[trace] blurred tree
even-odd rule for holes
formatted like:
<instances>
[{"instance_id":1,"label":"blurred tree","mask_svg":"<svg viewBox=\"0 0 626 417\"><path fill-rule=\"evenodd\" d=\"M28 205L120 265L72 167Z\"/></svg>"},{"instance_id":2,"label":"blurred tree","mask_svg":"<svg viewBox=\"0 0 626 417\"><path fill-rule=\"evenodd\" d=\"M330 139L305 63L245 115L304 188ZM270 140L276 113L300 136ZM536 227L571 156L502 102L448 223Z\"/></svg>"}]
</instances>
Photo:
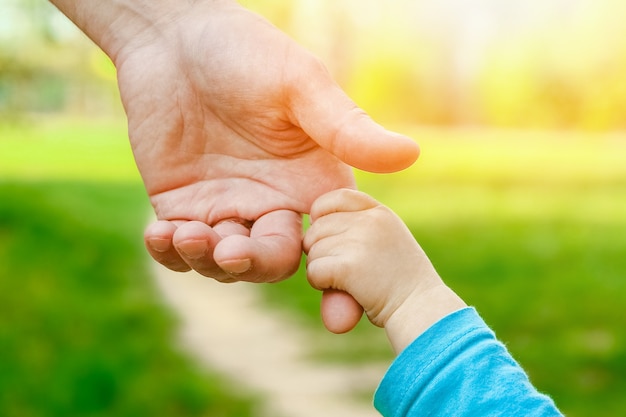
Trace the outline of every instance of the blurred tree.
<instances>
[{"instance_id":1,"label":"blurred tree","mask_svg":"<svg viewBox=\"0 0 626 417\"><path fill-rule=\"evenodd\" d=\"M10 0L0 5L0 51L0 120L16 121L30 114L70 112L81 114L107 114L120 109L114 78L111 74L110 63L101 64L109 59L47 1L33 0Z\"/></svg>"},{"instance_id":2,"label":"blurred tree","mask_svg":"<svg viewBox=\"0 0 626 417\"><path fill-rule=\"evenodd\" d=\"M392 122L444 125L490 125L520 128L560 128L598 130L620 129L626 125L626 117L622 110L626 101L626 39L621 32L626 17L626 3L620 0L562 0L551 2L536 0L443 0L436 2L421 0L397 0L390 2L375 0L241 0L242 4L261 14L321 58L338 81L359 104L383 123ZM5 0L0 5L0 118L14 118L20 113L68 111L89 116L121 111L115 83L115 70L106 57L48 2L39 0Z\"/></svg>"}]
</instances>

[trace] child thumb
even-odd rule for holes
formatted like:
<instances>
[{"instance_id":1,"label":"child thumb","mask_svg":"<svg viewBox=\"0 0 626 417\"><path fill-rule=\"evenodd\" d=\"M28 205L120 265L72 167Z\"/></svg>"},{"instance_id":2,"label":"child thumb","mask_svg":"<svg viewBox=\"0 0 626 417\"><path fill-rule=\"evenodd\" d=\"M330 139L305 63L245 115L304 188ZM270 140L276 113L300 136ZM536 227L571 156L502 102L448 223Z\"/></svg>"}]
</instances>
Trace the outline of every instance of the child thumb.
<instances>
[{"instance_id":1,"label":"child thumb","mask_svg":"<svg viewBox=\"0 0 626 417\"><path fill-rule=\"evenodd\" d=\"M336 334L340 334L348 332L354 328L360 320L364 310L352 296L346 292L332 289L328 289L323 292L321 304L321 312L322 320L326 328L331 332Z\"/></svg>"}]
</instances>

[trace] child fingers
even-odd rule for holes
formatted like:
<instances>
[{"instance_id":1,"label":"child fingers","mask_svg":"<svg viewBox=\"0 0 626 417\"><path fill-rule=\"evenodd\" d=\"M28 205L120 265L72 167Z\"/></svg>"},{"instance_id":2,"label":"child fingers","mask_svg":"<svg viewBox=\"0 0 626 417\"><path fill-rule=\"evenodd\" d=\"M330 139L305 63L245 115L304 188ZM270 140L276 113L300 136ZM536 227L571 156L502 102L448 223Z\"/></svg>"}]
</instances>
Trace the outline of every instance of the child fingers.
<instances>
[{"instance_id":1,"label":"child fingers","mask_svg":"<svg viewBox=\"0 0 626 417\"><path fill-rule=\"evenodd\" d=\"M317 253L320 253L319 249L328 245L321 243L340 234L345 230L345 224L342 224L339 218L340 216L338 215L334 217L326 217L318 221L307 230L302 240L302 250L309 256L313 256L312 251L315 246L318 246Z\"/></svg>"},{"instance_id":2,"label":"child fingers","mask_svg":"<svg viewBox=\"0 0 626 417\"><path fill-rule=\"evenodd\" d=\"M342 246L357 241L361 238L365 231L362 227L362 223L365 219L364 212L336 212L331 215L327 215L318 219L307 231L302 241L302 248L305 253L310 256L317 256L322 253L331 253L342 249ZM318 247L315 251L316 255L311 253L314 247ZM322 252L321 248L328 248Z\"/></svg>"},{"instance_id":3,"label":"child fingers","mask_svg":"<svg viewBox=\"0 0 626 417\"><path fill-rule=\"evenodd\" d=\"M307 264L307 279L311 286L316 289L321 291L331 289L346 290L345 286L337 277L343 278L347 277L349 269L345 263L341 261L341 258L333 256L323 256L315 259Z\"/></svg>"},{"instance_id":4,"label":"child fingers","mask_svg":"<svg viewBox=\"0 0 626 417\"><path fill-rule=\"evenodd\" d=\"M310 213L311 222L314 222L321 217L334 213L341 212L352 212L366 210L380 205L377 201L368 195L359 191L348 189L338 189L325 194L318 198L312 205Z\"/></svg>"},{"instance_id":5,"label":"child fingers","mask_svg":"<svg viewBox=\"0 0 626 417\"><path fill-rule=\"evenodd\" d=\"M322 227L322 224L317 224L309 228L305 234L302 240L302 251L310 257L312 256L311 252L315 246L325 238L329 237L329 228Z\"/></svg>"}]
</instances>

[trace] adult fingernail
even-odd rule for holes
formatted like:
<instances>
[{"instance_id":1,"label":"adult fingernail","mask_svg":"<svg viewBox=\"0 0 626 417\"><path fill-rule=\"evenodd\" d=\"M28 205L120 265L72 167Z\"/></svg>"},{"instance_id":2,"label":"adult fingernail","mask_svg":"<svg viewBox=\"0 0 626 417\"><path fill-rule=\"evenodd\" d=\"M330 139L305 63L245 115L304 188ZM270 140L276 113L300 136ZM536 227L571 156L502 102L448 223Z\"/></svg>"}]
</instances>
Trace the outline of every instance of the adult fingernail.
<instances>
[{"instance_id":1,"label":"adult fingernail","mask_svg":"<svg viewBox=\"0 0 626 417\"><path fill-rule=\"evenodd\" d=\"M189 240L191 241L186 241L177 245L177 249L181 252L182 255L190 259L198 259L203 257L207 254L208 245L205 240Z\"/></svg>"},{"instance_id":2,"label":"adult fingernail","mask_svg":"<svg viewBox=\"0 0 626 417\"><path fill-rule=\"evenodd\" d=\"M171 240L169 239L157 238L152 238L147 240L147 244L149 248L156 252L161 252L159 253L167 252L171 247Z\"/></svg>"},{"instance_id":3,"label":"adult fingernail","mask_svg":"<svg viewBox=\"0 0 626 417\"><path fill-rule=\"evenodd\" d=\"M244 273L250 270L252 266L252 263L250 259L238 259L236 260L232 260L220 263L221 268L228 273L236 275Z\"/></svg>"}]
</instances>

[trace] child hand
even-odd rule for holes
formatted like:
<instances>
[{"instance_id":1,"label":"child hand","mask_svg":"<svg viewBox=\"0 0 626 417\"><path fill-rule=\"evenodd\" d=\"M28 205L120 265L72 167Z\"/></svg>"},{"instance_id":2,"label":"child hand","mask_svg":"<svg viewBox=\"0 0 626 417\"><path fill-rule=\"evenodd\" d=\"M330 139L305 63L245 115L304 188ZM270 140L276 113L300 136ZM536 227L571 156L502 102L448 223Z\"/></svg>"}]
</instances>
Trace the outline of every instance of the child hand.
<instances>
[{"instance_id":1,"label":"child hand","mask_svg":"<svg viewBox=\"0 0 626 417\"><path fill-rule=\"evenodd\" d=\"M389 317L406 299L411 292L438 284L440 280L434 269L406 226L391 210L364 193L352 190L342 189L325 194L313 203L311 214L311 226L304 239L304 250L307 254L307 276L312 286L318 290L333 289L347 291L359 302L374 325L383 327Z\"/></svg>"},{"instance_id":2,"label":"child hand","mask_svg":"<svg viewBox=\"0 0 626 417\"><path fill-rule=\"evenodd\" d=\"M465 305L442 281L426 255L402 220L391 210L364 193L342 188L325 194L314 202L311 211L311 225L304 238L303 247L307 256L307 277L313 287L320 290L334 289L349 292L363 308L369 319L374 325L385 327L396 350L400 349L416 337L416 330L420 333L444 315Z\"/></svg>"}]
</instances>

